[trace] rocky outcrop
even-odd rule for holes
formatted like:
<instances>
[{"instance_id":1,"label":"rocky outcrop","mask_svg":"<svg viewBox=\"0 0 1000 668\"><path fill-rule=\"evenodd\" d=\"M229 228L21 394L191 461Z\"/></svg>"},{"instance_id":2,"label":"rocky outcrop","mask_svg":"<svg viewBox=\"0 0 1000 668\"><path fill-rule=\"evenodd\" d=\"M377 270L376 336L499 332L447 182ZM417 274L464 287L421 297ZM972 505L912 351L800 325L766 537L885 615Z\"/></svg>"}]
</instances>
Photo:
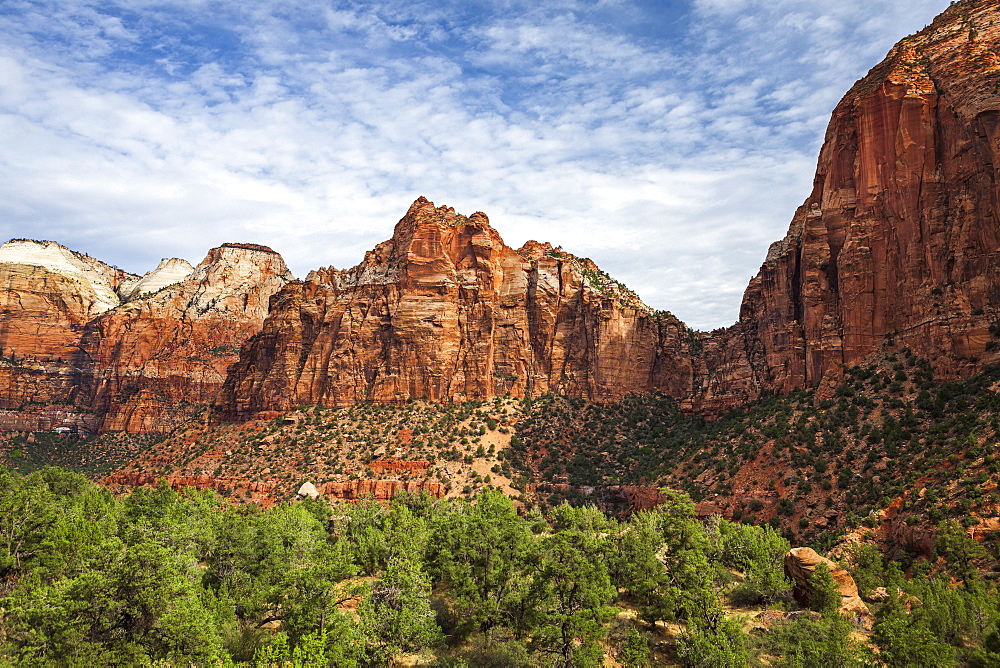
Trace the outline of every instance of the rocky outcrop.
<instances>
[{"instance_id":1,"label":"rocky outcrop","mask_svg":"<svg viewBox=\"0 0 1000 668\"><path fill-rule=\"evenodd\" d=\"M443 483L428 481L411 481L383 480L358 480L342 482L329 482L322 484L319 488L321 495L334 499L347 500L360 500L369 498L381 501L387 501L393 499L399 493L414 494L426 493L438 498L445 495L446 489Z\"/></svg>"},{"instance_id":2,"label":"rocky outcrop","mask_svg":"<svg viewBox=\"0 0 1000 668\"><path fill-rule=\"evenodd\" d=\"M102 417L101 429L154 432L166 431L193 410L213 400L224 381L228 367L237 360L240 346L259 331L267 314L270 297L293 278L280 255L268 248L228 244L211 250L203 261L183 280L114 309L89 322L81 338L79 388L88 409Z\"/></svg>"},{"instance_id":3,"label":"rocky outcrop","mask_svg":"<svg viewBox=\"0 0 1000 668\"><path fill-rule=\"evenodd\" d=\"M465 217L420 197L396 226L393 237L368 253L362 263L350 270L323 269L310 274L305 281L291 283L276 295L262 333L249 344L229 377L220 401L233 417L247 417L263 410L282 410L306 403L342 407L359 401L400 402L412 398L447 401L558 392L595 399L617 397L629 392L667 388L676 395L688 395L692 389L691 334L675 317L656 313L591 263L545 244L531 242L517 252L505 245L482 212Z\"/></svg>"},{"instance_id":4,"label":"rocky outcrop","mask_svg":"<svg viewBox=\"0 0 1000 668\"><path fill-rule=\"evenodd\" d=\"M923 31L904 40L844 97L834 112L818 162L813 191L794 216L786 237L772 245L758 275L749 283L736 325L709 333L693 333L669 315L655 313L589 261L533 241L516 251L506 246L481 213L466 217L419 198L397 226L392 239L374 248L360 265L348 271L320 270L278 294L272 318L235 368L221 399L230 415L241 417L310 402L338 406L360 401L392 402L420 396L433 400L486 399L505 392L517 396L555 391L595 400L612 399L630 391L662 391L679 398L687 409L718 412L753 399L765 391L785 392L814 384L860 362L887 341L934 361L939 375L958 375L1000 358L1000 275L995 270L1000 250L1000 196L994 167L1000 160L1000 14L993 0L969 0L955 4Z\"/></svg>"},{"instance_id":5,"label":"rocky outcrop","mask_svg":"<svg viewBox=\"0 0 1000 668\"><path fill-rule=\"evenodd\" d=\"M430 462L426 460L405 461L396 459L387 459L383 460L374 460L367 465L374 471L389 471L398 473L405 472L418 472L427 471L430 467Z\"/></svg>"},{"instance_id":6,"label":"rocky outcrop","mask_svg":"<svg viewBox=\"0 0 1000 668\"><path fill-rule=\"evenodd\" d=\"M1000 281L996 272L1000 235L996 171L1000 120L1000 24L997 3L992 0L971 0L955 3L923 31L900 42L881 63L851 89L834 111L819 159L812 193L795 215L785 238L772 246L758 276L748 285L739 322L750 333L748 358L764 385L779 391L810 385L841 365L855 365L887 339L932 360L940 372L951 374L970 371L976 362L997 359L989 327L1000 319Z\"/></svg>"},{"instance_id":7,"label":"rocky outcrop","mask_svg":"<svg viewBox=\"0 0 1000 668\"><path fill-rule=\"evenodd\" d=\"M964 0L953 5L923 31L900 42L882 62L848 92L833 114L819 158L813 190L746 290L737 324L711 333L693 332L667 312L654 312L590 261L536 241L516 250L507 246L482 212L464 216L420 197L396 226L392 238L376 247L352 270L320 269L294 282L275 252L250 244L226 244L186 276L182 261L170 260L140 279L49 242L11 241L0 250L0 278L8 287L0 298L0 348L15 357L0 361L0 428L29 409L50 423L59 406L75 405L100 429L163 430L188 407L216 400L230 418L272 415L302 404L345 406L361 401L400 402L413 398L449 401L558 392L593 400L608 400L633 392L661 391L675 397L688 409L714 414L762 395L822 383L824 397L834 391L843 366L856 365L888 341L930 359L940 376L961 375L1000 358L1000 197L996 169L1000 159L1000 15L995 0Z\"/></svg>"},{"instance_id":8,"label":"rocky outcrop","mask_svg":"<svg viewBox=\"0 0 1000 668\"><path fill-rule=\"evenodd\" d=\"M446 494L446 485L433 481L404 481L388 479L356 480L337 482L326 482L317 486L307 483L295 488L282 489L277 482L205 475L157 475L134 471L117 471L102 479L101 483L115 490L126 490L142 486L155 486L162 479L173 489L178 491L188 487L198 489L212 489L225 496L242 497L264 505L271 505L282 497L294 494L312 497L312 493L331 499L354 501L369 499L389 501L399 494L429 494L439 499Z\"/></svg>"},{"instance_id":9,"label":"rocky outcrop","mask_svg":"<svg viewBox=\"0 0 1000 668\"><path fill-rule=\"evenodd\" d=\"M793 594L800 605L808 606L814 597L815 591L811 580L820 564L825 564L842 598L839 612L869 628L875 620L859 595L858 588L852 576L843 568L834 562L821 556L811 548L800 547L789 550L784 559L784 569L786 574L794 583Z\"/></svg>"},{"instance_id":10,"label":"rocky outcrop","mask_svg":"<svg viewBox=\"0 0 1000 668\"><path fill-rule=\"evenodd\" d=\"M210 402L221 386L228 366L237 359L240 345L260 330L271 295L292 278L279 255L264 247L229 243L213 250L196 269L183 260L168 259L140 278L49 241L11 240L0 249L0 429L39 431L65 426L84 433L116 428L131 431L165 431L195 408Z\"/></svg>"},{"instance_id":11,"label":"rocky outcrop","mask_svg":"<svg viewBox=\"0 0 1000 668\"><path fill-rule=\"evenodd\" d=\"M0 354L8 360L33 361L67 359L73 352L81 330L92 318L120 304L116 289L119 285L137 277L49 241L11 240L0 246Z\"/></svg>"},{"instance_id":12,"label":"rocky outcrop","mask_svg":"<svg viewBox=\"0 0 1000 668\"><path fill-rule=\"evenodd\" d=\"M124 284L119 291L122 296L123 301L128 301L145 295L154 293L165 287L185 280L195 270L188 261L177 258L164 258L153 271L148 272L134 281Z\"/></svg>"},{"instance_id":13,"label":"rocky outcrop","mask_svg":"<svg viewBox=\"0 0 1000 668\"><path fill-rule=\"evenodd\" d=\"M116 290L123 284L137 277L50 241L20 240L7 241L0 249L0 430L46 430L65 425L87 429L95 423L93 416L79 414L72 409L75 393L73 360L82 330L90 320L120 303Z\"/></svg>"}]
</instances>

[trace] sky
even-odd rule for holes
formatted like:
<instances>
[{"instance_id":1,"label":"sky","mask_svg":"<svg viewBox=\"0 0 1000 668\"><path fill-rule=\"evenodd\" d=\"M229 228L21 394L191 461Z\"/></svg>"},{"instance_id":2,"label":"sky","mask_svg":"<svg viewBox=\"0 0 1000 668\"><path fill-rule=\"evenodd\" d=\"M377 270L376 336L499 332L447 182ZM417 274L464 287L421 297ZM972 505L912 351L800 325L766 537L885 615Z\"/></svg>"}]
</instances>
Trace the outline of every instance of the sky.
<instances>
[{"instance_id":1,"label":"sky","mask_svg":"<svg viewBox=\"0 0 1000 668\"><path fill-rule=\"evenodd\" d=\"M166 256L199 262L210 248L225 242L261 243L276 249L300 279L318 266L352 267L368 249L391 236L394 225L419 195L467 214L483 210L507 244L516 248L531 238L593 260L656 309L670 310L693 328L706 330L734 323L747 282L759 269L769 244L783 237L794 210L809 194L818 152L831 111L850 86L881 60L896 41L930 23L949 0L389 0L362 2L331 0L1 0L0 5L0 238L50 239L140 275Z\"/></svg>"}]
</instances>

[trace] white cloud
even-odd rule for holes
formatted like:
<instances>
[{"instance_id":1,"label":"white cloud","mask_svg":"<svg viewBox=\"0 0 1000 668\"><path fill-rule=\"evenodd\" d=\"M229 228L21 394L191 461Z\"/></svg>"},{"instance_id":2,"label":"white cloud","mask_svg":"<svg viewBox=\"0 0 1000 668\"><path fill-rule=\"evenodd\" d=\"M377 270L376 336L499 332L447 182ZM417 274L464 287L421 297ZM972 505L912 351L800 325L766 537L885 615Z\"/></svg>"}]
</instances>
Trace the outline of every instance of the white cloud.
<instances>
[{"instance_id":1,"label":"white cloud","mask_svg":"<svg viewBox=\"0 0 1000 668\"><path fill-rule=\"evenodd\" d=\"M133 271L147 271L160 257L176 255L197 262L211 245L233 240L265 243L280 251L298 276L319 265L351 266L384 237L418 194L466 213L483 209L509 244L539 237L591 257L656 307L671 310L694 326L708 328L734 322L743 288L809 189L823 127L835 101L905 33L920 27L947 4L944 0L820 3L809 0L700 0L648 10L630 2L499 2L488 12L477 3L299 1L294 4L189 1L88 3L36 0L0 12L0 131L6 139L0 158L0 235L52 238Z\"/></svg>"}]
</instances>

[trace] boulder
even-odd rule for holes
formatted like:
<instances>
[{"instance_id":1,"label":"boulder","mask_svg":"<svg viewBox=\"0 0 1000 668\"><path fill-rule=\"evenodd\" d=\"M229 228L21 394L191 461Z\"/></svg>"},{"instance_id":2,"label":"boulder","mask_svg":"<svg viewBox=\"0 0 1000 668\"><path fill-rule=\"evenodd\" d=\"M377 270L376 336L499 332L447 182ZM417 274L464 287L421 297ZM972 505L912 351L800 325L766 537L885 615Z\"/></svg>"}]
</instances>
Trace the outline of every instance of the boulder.
<instances>
[{"instance_id":1,"label":"boulder","mask_svg":"<svg viewBox=\"0 0 1000 668\"><path fill-rule=\"evenodd\" d=\"M297 492L297 496L302 497L308 497L316 500L319 496L319 492L313 483L307 481L300 486Z\"/></svg>"},{"instance_id":2,"label":"boulder","mask_svg":"<svg viewBox=\"0 0 1000 668\"><path fill-rule=\"evenodd\" d=\"M800 547L789 550L784 559L784 571L794 583L793 594L799 605L807 606L814 595L814 590L810 581L819 564L826 564L842 598L840 612L861 626L870 629L875 621L867 606L862 600L853 577L843 568L834 562L820 555L811 548Z\"/></svg>"}]
</instances>

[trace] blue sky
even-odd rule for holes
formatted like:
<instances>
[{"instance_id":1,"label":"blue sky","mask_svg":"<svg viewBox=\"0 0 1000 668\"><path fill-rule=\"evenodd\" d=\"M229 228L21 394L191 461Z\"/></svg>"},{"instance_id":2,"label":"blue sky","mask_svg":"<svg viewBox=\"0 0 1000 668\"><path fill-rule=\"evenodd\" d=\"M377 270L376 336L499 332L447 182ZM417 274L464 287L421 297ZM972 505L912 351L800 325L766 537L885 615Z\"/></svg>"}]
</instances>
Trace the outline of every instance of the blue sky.
<instances>
[{"instance_id":1,"label":"blue sky","mask_svg":"<svg viewBox=\"0 0 1000 668\"><path fill-rule=\"evenodd\" d=\"M508 244L516 247L533 238L591 258L656 308L671 310L694 328L709 329L734 322L744 287L809 191L824 128L838 99L902 37L923 27L948 5L948 0L626 0L481 1L193 0L90 2L83 0L3 0L0 9L0 236L55 240L138 274L152 269L162 256L198 262L209 248L230 240L274 246L298 277L319 266L351 267L374 245L390 236L393 225L420 194L467 214L482 209Z\"/></svg>"}]
</instances>

